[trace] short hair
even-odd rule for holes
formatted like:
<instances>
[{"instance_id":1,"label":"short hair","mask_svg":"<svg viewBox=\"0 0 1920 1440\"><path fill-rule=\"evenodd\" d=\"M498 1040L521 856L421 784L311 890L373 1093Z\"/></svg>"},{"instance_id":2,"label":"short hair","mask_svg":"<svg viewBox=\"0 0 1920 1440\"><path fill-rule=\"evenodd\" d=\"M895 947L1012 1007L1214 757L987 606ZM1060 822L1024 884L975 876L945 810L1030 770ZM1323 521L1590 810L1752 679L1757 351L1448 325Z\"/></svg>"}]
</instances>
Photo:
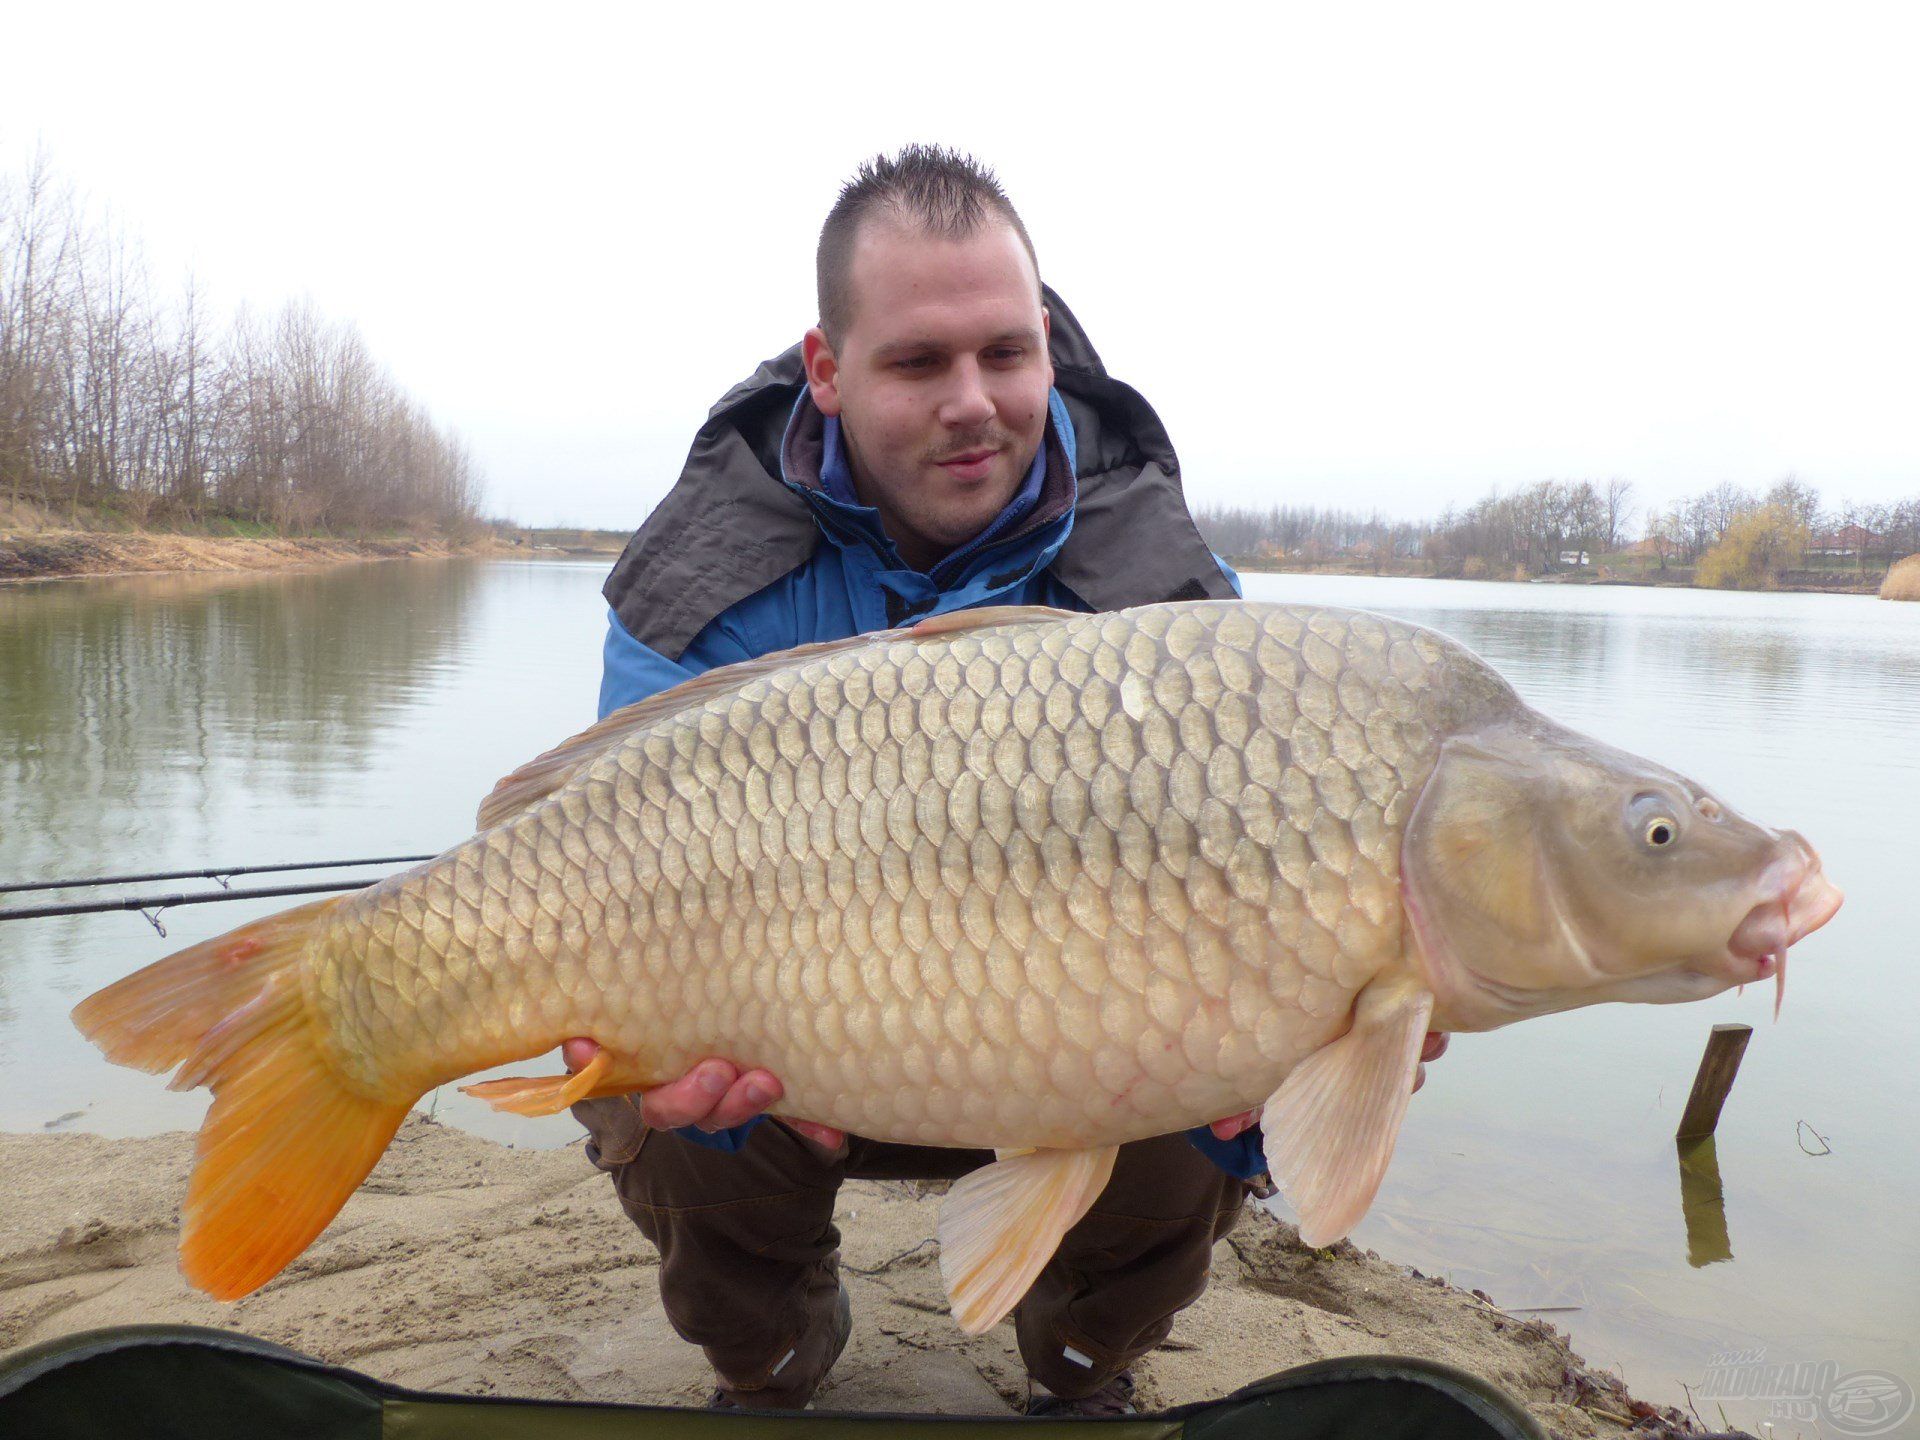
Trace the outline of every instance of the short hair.
<instances>
[{"instance_id":1,"label":"short hair","mask_svg":"<svg viewBox=\"0 0 1920 1440\"><path fill-rule=\"evenodd\" d=\"M937 237L962 240L996 219L1012 227L1039 273L1037 256L1030 236L993 171L969 155L939 145L909 144L894 156L877 155L863 163L853 177L843 185L821 231L816 258L819 321L831 344L838 344L851 319L850 273L853 248L863 222L882 212Z\"/></svg>"}]
</instances>

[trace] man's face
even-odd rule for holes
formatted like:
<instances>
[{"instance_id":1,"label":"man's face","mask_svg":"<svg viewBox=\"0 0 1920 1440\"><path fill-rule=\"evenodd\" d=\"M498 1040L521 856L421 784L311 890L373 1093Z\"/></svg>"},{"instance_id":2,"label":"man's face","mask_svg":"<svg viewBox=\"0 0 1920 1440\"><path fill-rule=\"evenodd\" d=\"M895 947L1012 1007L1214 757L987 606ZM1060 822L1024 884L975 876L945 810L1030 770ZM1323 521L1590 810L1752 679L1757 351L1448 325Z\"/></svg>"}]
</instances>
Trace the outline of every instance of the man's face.
<instances>
[{"instance_id":1,"label":"man's face","mask_svg":"<svg viewBox=\"0 0 1920 1440\"><path fill-rule=\"evenodd\" d=\"M1047 349L1048 317L1040 303L1035 269L1016 232L1004 223L987 224L962 240L945 239L882 217L864 224L854 244L850 268L851 317L836 351L818 327L807 334L804 349L812 396L824 415L839 416L856 487L863 501L878 509L885 529L909 564L924 569L983 530L1015 494L1043 440L1053 372Z\"/></svg>"}]
</instances>

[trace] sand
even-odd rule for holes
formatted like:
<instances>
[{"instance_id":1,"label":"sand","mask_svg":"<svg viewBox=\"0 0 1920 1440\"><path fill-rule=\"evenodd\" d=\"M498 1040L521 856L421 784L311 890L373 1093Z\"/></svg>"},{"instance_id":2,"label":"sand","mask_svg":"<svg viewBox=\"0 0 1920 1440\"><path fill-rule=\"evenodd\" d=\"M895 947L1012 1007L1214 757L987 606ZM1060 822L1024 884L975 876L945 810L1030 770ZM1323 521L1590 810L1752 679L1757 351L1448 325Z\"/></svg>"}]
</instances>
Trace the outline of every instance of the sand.
<instances>
[{"instance_id":1,"label":"sand","mask_svg":"<svg viewBox=\"0 0 1920 1440\"><path fill-rule=\"evenodd\" d=\"M223 1306L189 1289L175 1268L178 1210L192 1154L191 1134L115 1140L80 1134L0 1135L0 1351L107 1324L174 1322L241 1330L402 1385L453 1392L700 1405L712 1382L699 1353L672 1333L658 1302L655 1255L576 1144L559 1150L516 1151L415 1115L332 1227L276 1280L245 1300ZM1558 1436L1616 1436L1636 1415L1647 1419L1636 1435L1686 1433L1680 1413L1636 1403L1612 1376L1589 1369L1548 1324L1505 1314L1487 1301L1345 1245L1327 1253L1302 1249L1291 1226L1255 1205L1216 1252L1211 1290L1179 1318L1168 1342L1137 1367L1143 1404L1154 1408L1226 1394L1248 1382L1311 1359L1350 1353L1397 1353L1441 1359L1500 1383ZM855 1315L854 1337L815 1403L830 1409L1007 1414L1022 1403L1027 1383L1007 1323L976 1339L962 1336L945 1312L932 1236L937 1196L912 1183L849 1182L840 1198L843 1264Z\"/></svg>"}]
</instances>

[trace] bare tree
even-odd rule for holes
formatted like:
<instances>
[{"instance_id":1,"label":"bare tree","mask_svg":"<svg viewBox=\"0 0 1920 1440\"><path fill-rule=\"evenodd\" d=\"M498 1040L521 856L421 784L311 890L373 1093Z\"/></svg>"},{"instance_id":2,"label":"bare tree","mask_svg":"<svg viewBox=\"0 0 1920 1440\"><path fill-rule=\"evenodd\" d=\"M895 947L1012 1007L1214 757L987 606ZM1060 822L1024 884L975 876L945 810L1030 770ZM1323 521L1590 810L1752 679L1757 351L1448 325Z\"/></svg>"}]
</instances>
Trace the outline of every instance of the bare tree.
<instances>
[{"instance_id":1,"label":"bare tree","mask_svg":"<svg viewBox=\"0 0 1920 1440\"><path fill-rule=\"evenodd\" d=\"M1604 492L1604 549L1610 553L1620 548L1630 527L1633 510L1631 499L1634 489L1633 482L1620 478L1611 478L1606 484Z\"/></svg>"},{"instance_id":2,"label":"bare tree","mask_svg":"<svg viewBox=\"0 0 1920 1440\"><path fill-rule=\"evenodd\" d=\"M0 180L0 490L13 504L25 499L83 507L119 507L145 519L160 509L188 519L219 512L291 528L422 528L471 524L478 510L478 485L469 456L379 366L353 327L326 322L307 306L290 307L265 327L241 312L222 339L212 332L200 286L190 279L178 306L157 307L137 252L122 235L83 216L40 158L20 180Z\"/></svg>"}]
</instances>

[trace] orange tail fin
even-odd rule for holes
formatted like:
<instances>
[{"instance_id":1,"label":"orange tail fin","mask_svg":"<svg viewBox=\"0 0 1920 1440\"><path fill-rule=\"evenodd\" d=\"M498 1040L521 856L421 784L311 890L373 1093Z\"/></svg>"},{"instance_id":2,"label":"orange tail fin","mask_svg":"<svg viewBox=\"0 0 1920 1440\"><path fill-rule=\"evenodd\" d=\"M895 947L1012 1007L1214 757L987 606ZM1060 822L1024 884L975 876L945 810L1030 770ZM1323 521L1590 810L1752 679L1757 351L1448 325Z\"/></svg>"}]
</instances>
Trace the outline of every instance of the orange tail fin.
<instances>
[{"instance_id":1,"label":"orange tail fin","mask_svg":"<svg viewBox=\"0 0 1920 1440\"><path fill-rule=\"evenodd\" d=\"M219 1300L238 1299L271 1279L320 1233L375 1164L417 1096L400 1102L367 1096L352 1087L323 1053L302 989L300 965L313 930L337 898L277 914L168 957L86 998L71 1013L76 1026L111 1060L155 1073L178 1066L171 1088L208 1085L216 1096L199 1135L196 1164L183 1210L181 1269L191 1283Z\"/></svg>"}]
</instances>

